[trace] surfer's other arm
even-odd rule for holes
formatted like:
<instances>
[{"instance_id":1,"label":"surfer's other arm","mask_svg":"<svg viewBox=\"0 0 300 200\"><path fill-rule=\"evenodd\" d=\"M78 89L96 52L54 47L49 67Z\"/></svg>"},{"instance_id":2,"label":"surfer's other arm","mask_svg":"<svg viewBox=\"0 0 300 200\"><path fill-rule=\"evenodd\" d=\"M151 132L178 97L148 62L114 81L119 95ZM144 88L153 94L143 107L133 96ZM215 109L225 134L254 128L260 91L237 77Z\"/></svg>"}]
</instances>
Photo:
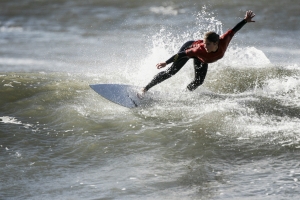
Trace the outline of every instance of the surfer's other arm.
<instances>
[{"instance_id":1,"label":"surfer's other arm","mask_svg":"<svg viewBox=\"0 0 300 200\"><path fill-rule=\"evenodd\" d=\"M171 63L176 62L176 61L181 59L185 57L187 57L187 55L185 51L181 51L183 52L180 52L174 55L165 62L159 63L156 65L157 69L158 69L162 68Z\"/></svg>"}]
</instances>

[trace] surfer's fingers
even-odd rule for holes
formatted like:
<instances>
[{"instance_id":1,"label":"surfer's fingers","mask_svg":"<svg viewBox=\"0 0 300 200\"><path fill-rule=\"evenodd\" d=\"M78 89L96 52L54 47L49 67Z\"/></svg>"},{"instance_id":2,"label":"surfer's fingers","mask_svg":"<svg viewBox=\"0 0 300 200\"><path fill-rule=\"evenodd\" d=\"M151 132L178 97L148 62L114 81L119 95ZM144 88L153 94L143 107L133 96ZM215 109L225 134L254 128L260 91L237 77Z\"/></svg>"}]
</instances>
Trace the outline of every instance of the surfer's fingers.
<instances>
[{"instance_id":1,"label":"surfer's fingers","mask_svg":"<svg viewBox=\"0 0 300 200\"><path fill-rule=\"evenodd\" d=\"M157 69L158 69L162 68L166 66L166 63L159 63L156 65Z\"/></svg>"}]
</instances>

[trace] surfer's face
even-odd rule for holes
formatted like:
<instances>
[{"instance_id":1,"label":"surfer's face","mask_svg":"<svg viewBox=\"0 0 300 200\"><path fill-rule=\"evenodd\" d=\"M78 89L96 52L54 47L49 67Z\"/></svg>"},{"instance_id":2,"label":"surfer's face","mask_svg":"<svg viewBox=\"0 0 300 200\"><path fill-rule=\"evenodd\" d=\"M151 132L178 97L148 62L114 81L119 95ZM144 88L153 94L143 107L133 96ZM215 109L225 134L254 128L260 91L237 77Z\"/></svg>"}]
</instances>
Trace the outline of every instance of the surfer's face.
<instances>
[{"instance_id":1,"label":"surfer's face","mask_svg":"<svg viewBox=\"0 0 300 200\"><path fill-rule=\"evenodd\" d=\"M212 42L206 39L205 41L204 39L204 46L207 52L209 53L217 51L218 47L218 42Z\"/></svg>"}]
</instances>

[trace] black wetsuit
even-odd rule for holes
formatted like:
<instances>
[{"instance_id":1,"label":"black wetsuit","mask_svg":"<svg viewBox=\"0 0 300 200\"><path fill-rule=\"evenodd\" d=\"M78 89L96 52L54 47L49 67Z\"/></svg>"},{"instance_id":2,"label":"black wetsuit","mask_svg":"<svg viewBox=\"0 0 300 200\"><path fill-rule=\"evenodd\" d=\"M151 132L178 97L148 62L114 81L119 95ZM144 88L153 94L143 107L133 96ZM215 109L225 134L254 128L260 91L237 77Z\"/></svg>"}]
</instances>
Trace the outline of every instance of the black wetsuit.
<instances>
[{"instance_id":1,"label":"black wetsuit","mask_svg":"<svg viewBox=\"0 0 300 200\"><path fill-rule=\"evenodd\" d=\"M191 45L196 41L188 41L180 48L179 52L166 61L167 64L174 63L165 71L163 71L157 74L152 80L143 90L147 91L152 87L160 83L174 75L183 67L190 58L187 55L185 51L191 47ZM197 58L193 58L194 60L194 65L195 77L194 79L187 87L188 90L193 91L203 83L207 73L208 65L207 63L203 63L202 61ZM241 29L241 28L248 22L244 19L235 26L232 30L235 33Z\"/></svg>"}]
</instances>

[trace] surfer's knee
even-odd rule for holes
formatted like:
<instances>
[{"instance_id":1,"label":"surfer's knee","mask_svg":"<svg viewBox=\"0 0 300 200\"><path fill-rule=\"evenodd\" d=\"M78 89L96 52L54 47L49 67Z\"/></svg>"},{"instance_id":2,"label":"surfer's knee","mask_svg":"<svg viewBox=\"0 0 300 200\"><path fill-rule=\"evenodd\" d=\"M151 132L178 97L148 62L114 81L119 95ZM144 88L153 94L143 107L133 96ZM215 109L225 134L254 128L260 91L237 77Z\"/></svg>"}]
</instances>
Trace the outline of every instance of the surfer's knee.
<instances>
[{"instance_id":1,"label":"surfer's knee","mask_svg":"<svg viewBox=\"0 0 300 200\"><path fill-rule=\"evenodd\" d=\"M193 91L194 90L204 83L204 79L202 80L199 79L195 80L187 86L187 88L189 91Z\"/></svg>"}]
</instances>

